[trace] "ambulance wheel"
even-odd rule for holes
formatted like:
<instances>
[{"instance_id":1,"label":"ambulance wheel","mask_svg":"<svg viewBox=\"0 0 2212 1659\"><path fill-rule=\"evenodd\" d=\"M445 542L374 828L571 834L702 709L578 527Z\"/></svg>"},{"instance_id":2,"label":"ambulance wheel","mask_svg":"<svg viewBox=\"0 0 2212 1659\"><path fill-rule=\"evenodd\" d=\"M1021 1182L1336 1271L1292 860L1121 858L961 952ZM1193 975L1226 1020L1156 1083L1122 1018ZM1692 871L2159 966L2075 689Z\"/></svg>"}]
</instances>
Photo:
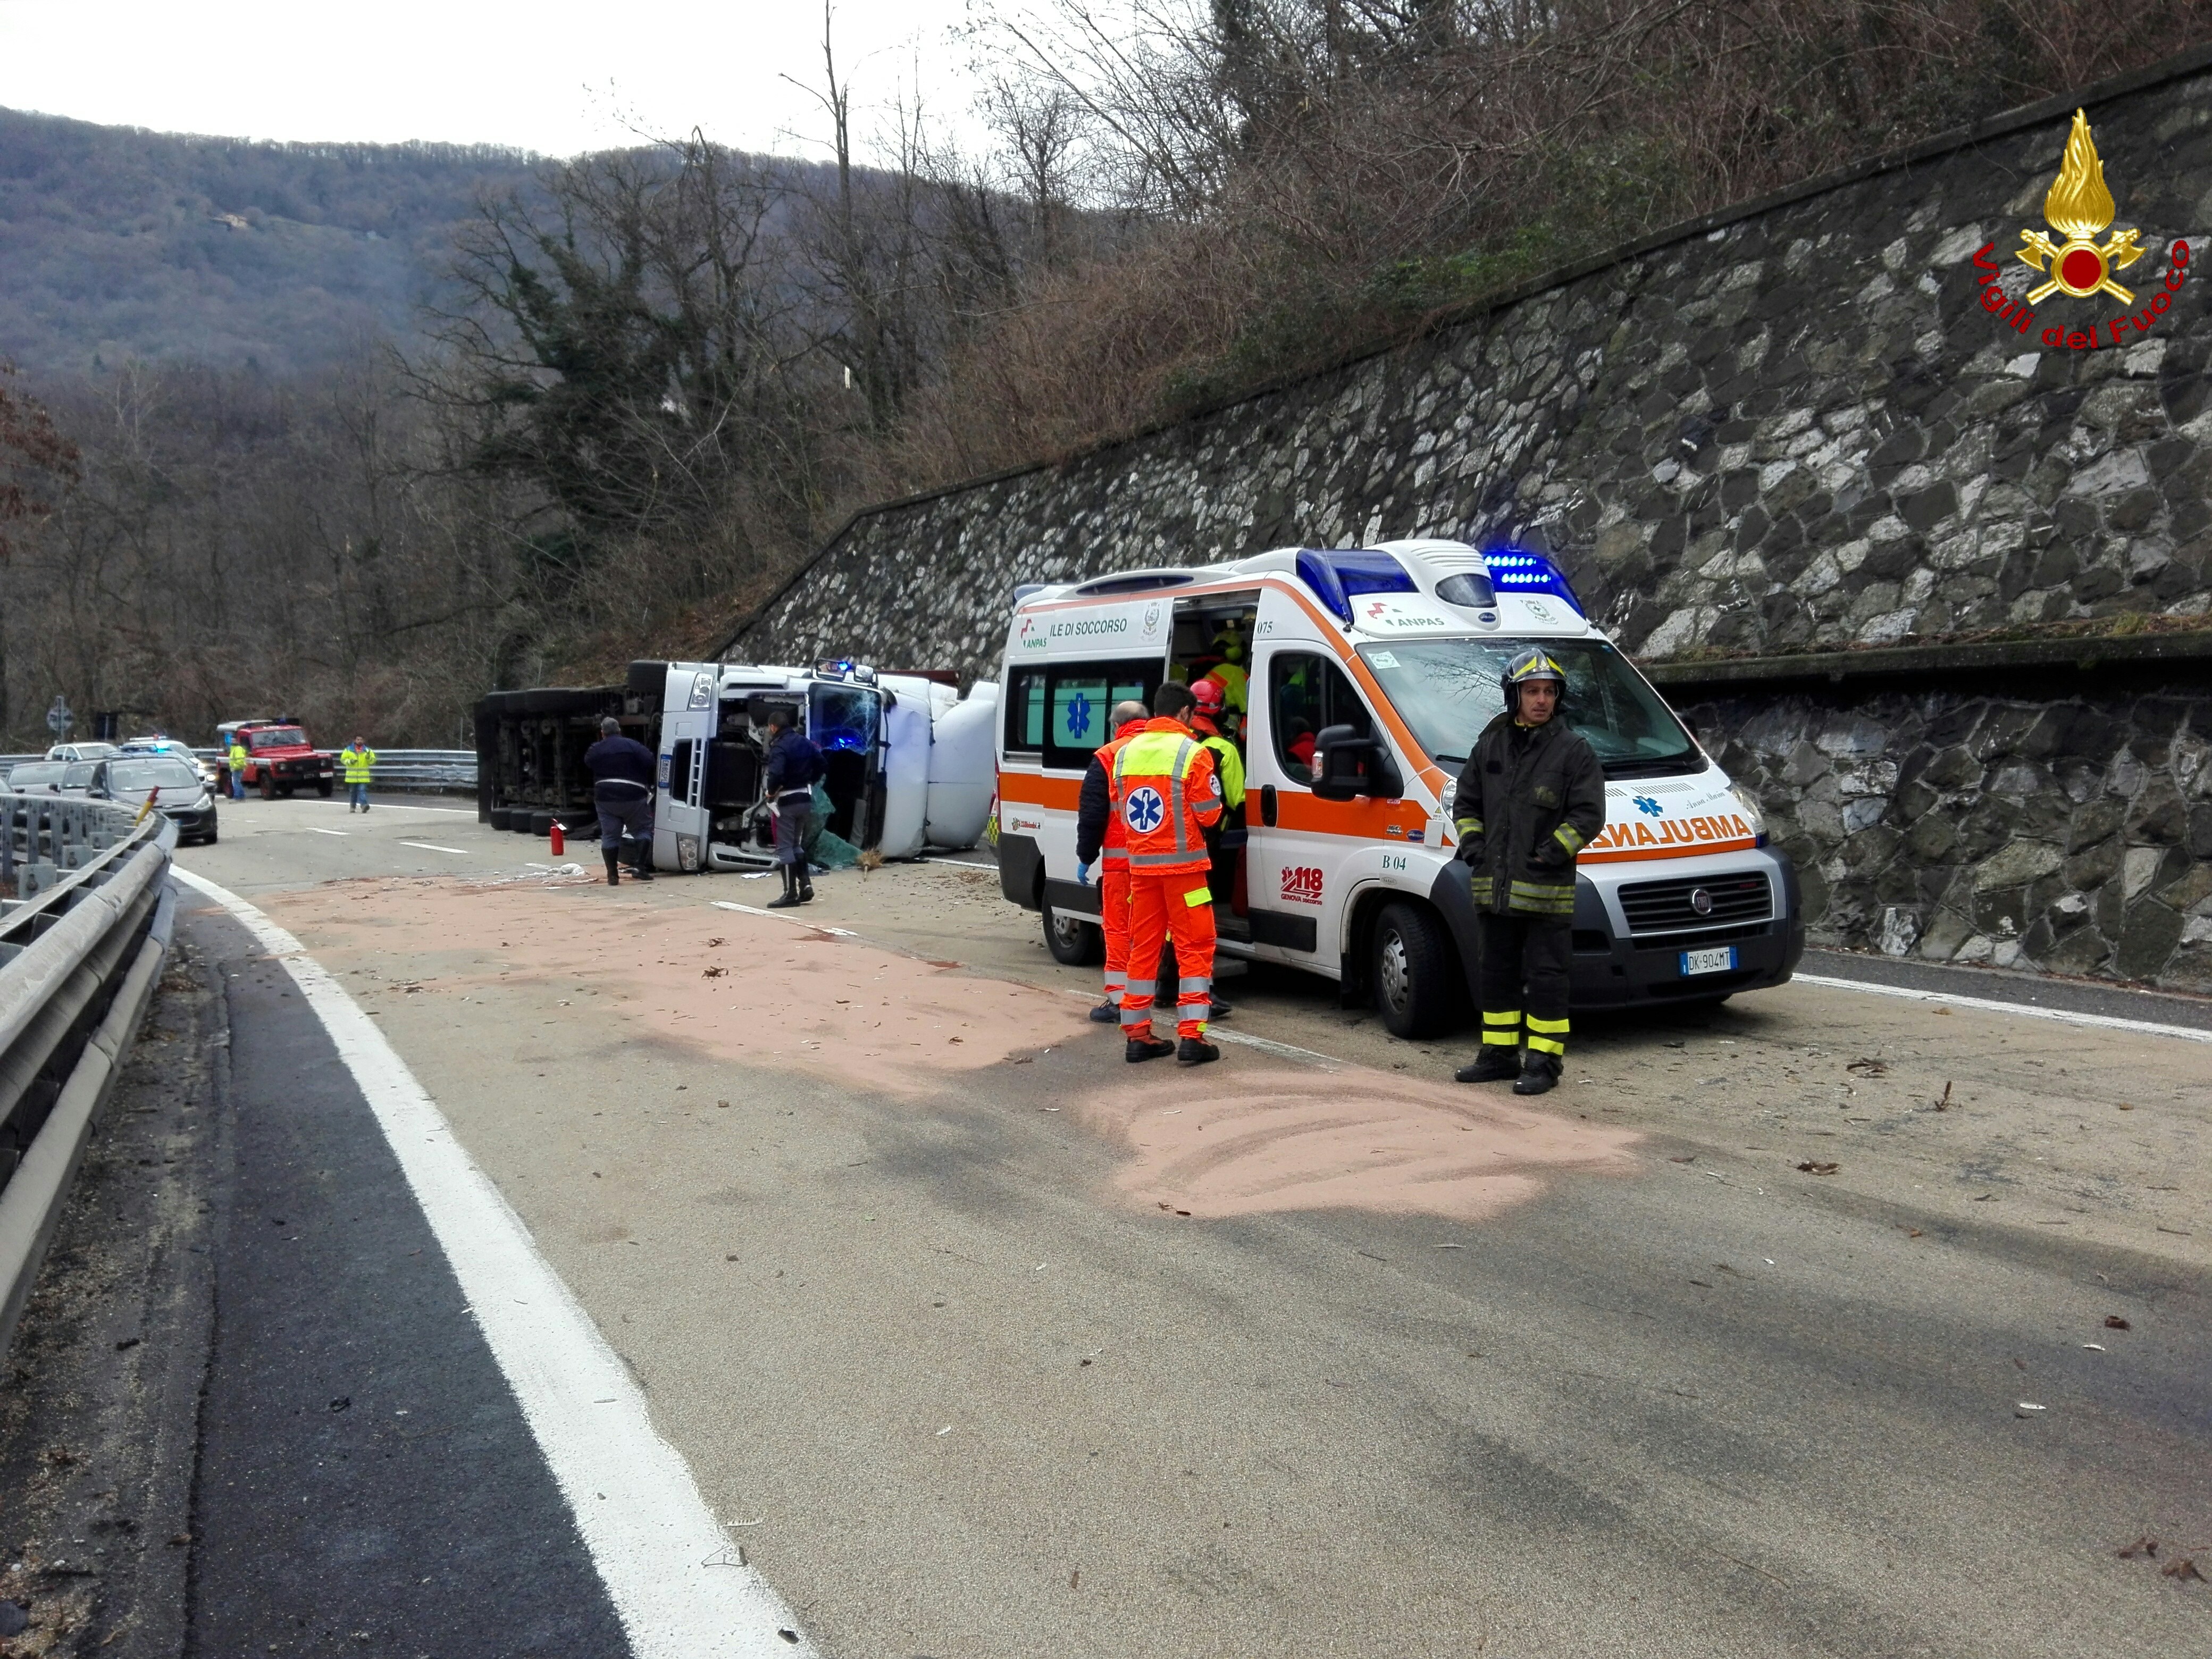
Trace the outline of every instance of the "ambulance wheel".
<instances>
[{"instance_id":1,"label":"ambulance wheel","mask_svg":"<svg viewBox=\"0 0 2212 1659\"><path fill-rule=\"evenodd\" d=\"M1384 906L1375 923L1369 974L1376 1006L1386 1028L1400 1038L1423 1038L1440 1034L1455 1024L1461 1006L1460 969L1449 939L1440 921L1425 908L1396 902Z\"/></svg>"},{"instance_id":2,"label":"ambulance wheel","mask_svg":"<svg viewBox=\"0 0 2212 1659\"><path fill-rule=\"evenodd\" d=\"M1103 931L1075 915L1056 911L1047 901L1042 907L1042 930L1047 948L1054 960L1065 965L1079 967L1093 965L1103 961Z\"/></svg>"}]
</instances>

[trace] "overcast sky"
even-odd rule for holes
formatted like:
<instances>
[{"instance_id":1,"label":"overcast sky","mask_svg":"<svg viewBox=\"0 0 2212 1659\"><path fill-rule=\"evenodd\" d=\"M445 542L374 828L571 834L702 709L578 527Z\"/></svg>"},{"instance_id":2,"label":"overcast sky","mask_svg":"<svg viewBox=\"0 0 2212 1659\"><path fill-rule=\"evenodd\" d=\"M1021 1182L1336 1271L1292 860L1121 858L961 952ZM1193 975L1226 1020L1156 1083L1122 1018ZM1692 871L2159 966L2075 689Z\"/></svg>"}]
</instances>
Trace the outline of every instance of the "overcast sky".
<instances>
[{"instance_id":1,"label":"overcast sky","mask_svg":"<svg viewBox=\"0 0 2212 1659\"><path fill-rule=\"evenodd\" d=\"M630 142L637 128L659 136L702 127L710 137L747 149L817 154L825 125L819 108L781 76L821 83L820 0L657 0L644 5L559 0L375 0L369 5L337 5L324 0L0 0L0 106L172 131L295 140L489 142L561 156ZM965 134L968 48L952 34L969 15L968 0L836 0L836 32L841 65L854 84L856 118L919 80L927 105Z\"/></svg>"}]
</instances>

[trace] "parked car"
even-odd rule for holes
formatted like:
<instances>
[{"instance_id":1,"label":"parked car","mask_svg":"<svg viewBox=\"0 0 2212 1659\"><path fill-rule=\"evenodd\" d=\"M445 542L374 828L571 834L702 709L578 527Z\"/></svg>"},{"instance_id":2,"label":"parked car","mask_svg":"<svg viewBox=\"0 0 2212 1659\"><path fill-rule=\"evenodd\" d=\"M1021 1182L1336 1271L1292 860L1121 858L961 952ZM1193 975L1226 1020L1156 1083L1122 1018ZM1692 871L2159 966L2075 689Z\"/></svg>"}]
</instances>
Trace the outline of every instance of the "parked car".
<instances>
[{"instance_id":1,"label":"parked car","mask_svg":"<svg viewBox=\"0 0 2212 1659\"><path fill-rule=\"evenodd\" d=\"M67 769L66 763L56 761L36 761L17 765L9 771L7 780L7 789L16 794L56 793Z\"/></svg>"},{"instance_id":2,"label":"parked car","mask_svg":"<svg viewBox=\"0 0 2212 1659\"><path fill-rule=\"evenodd\" d=\"M295 721L255 719L223 723L216 728L217 747L225 758L219 781L228 784L228 754L234 736L249 750L242 780L247 787L258 788L264 799L291 796L299 788L312 787L325 799L333 795L336 780L335 755L313 749L302 728Z\"/></svg>"},{"instance_id":3,"label":"parked car","mask_svg":"<svg viewBox=\"0 0 2212 1659\"><path fill-rule=\"evenodd\" d=\"M87 795L100 762L96 759L88 758L68 763L64 766L62 776L53 792L64 795L81 797Z\"/></svg>"},{"instance_id":4,"label":"parked car","mask_svg":"<svg viewBox=\"0 0 2212 1659\"><path fill-rule=\"evenodd\" d=\"M127 739L117 752L123 754L168 754L187 762L198 772L204 787L211 793L218 793L223 787L224 779L214 764L198 756L183 741L159 733Z\"/></svg>"},{"instance_id":5,"label":"parked car","mask_svg":"<svg viewBox=\"0 0 2212 1659\"><path fill-rule=\"evenodd\" d=\"M104 741L54 744L46 751L46 759L50 762L72 762L97 760L118 752L118 745Z\"/></svg>"},{"instance_id":6,"label":"parked car","mask_svg":"<svg viewBox=\"0 0 2212 1659\"><path fill-rule=\"evenodd\" d=\"M110 800L124 805L141 805L151 797L156 808L176 823L180 843L196 842L215 844L218 838L217 812L213 795L205 787L198 769L188 756L124 753L94 763L85 792L90 799Z\"/></svg>"}]
</instances>

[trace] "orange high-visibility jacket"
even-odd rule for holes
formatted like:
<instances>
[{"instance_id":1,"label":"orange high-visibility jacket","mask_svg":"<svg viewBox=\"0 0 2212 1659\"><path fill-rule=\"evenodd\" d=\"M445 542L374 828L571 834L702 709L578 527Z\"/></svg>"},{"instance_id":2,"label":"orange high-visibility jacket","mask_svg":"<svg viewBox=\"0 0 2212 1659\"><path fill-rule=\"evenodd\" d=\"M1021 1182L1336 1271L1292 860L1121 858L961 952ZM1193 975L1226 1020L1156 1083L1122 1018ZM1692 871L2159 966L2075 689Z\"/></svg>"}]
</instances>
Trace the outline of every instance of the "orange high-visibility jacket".
<instances>
[{"instance_id":1,"label":"orange high-visibility jacket","mask_svg":"<svg viewBox=\"0 0 2212 1659\"><path fill-rule=\"evenodd\" d=\"M1116 744L1111 769L1111 823L1118 823L1126 836L1132 874L1201 871L1210 866L1203 831L1218 822L1224 805L1213 756L1192 730L1171 718L1159 718L1148 721L1138 733Z\"/></svg>"},{"instance_id":2,"label":"orange high-visibility jacket","mask_svg":"<svg viewBox=\"0 0 2212 1659\"><path fill-rule=\"evenodd\" d=\"M1109 810L1106 817L1103 835L1102 860L1118 862L1126 861L1127 843L1125 826L1119 811ZM1116 755L1126 742L1145 728L1146 722L1133 720L1125 723L1116 732L1113 739L1095 752L1110 780Z\"/></svg>"}]
</instances>

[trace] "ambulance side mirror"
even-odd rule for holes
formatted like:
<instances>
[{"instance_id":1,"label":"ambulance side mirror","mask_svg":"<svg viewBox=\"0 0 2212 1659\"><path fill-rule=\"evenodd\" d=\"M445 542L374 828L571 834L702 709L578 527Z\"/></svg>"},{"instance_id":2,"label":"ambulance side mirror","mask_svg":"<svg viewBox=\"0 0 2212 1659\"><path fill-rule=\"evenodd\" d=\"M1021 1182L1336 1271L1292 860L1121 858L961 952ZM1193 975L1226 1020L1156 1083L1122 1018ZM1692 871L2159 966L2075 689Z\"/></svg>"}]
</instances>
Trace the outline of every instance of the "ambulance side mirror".
<instances>
[{"instance_id":1,"label":"ambulance side mirror","mask_svg":"<svg viewBox=\"0 0 2212 1659\"><path fill-rule=\"evenodd\" d=\"M1327 726L1316 737L1315 751L1321 770L1312 786L1313 793L1322 799L1348 801L1363 795L1396 799L1403 794L1402 779L1386 744L1348 724Z\"/></svg>"}]
</instances>

